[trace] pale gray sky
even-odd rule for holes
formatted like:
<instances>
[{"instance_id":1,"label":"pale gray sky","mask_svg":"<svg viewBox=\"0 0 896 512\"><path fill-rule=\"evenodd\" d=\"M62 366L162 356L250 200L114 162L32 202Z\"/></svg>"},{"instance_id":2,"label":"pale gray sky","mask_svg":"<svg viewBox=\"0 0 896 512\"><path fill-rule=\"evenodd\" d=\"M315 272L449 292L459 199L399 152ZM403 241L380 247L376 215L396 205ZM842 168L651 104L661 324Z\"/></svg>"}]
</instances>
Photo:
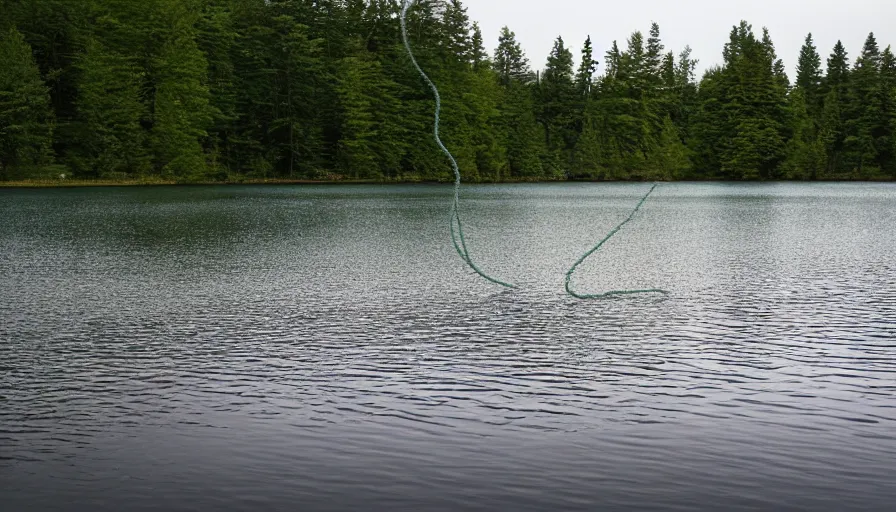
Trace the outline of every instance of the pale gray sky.
<instances>
[{"instance_id":1,"label":"pale gray sky","mask_svg":"<svg viewBox=\"0 0 896 512\"><path fill-rule=\"evenodd\" d=\"M624 0L620 1L578 0L465 0L471 20L479 22L489 51L493 51L502 25L507 25L515 32L534 69L542 69L555 39L560 34L572 49L578 66L581 46L587 35L591 35L600 64L598 73L603 73L603 54L615 39L624 50L626 38L635 30L641 30L646 36L652 20L659 23L666 50L673 50L677 54L688 43L694 50L693 56L699 59L698 79L706 67L720 63L722 50L732 26L745 18L759 35L763 26L768 27L780 58L784 60L789 73L793 76L799 51L808 32L812 32L824 64L837 40L841 38L853 63L868 34L873 31L882 49L891 44L896 48L896 0Z\"/></svg>"}]
</instances>

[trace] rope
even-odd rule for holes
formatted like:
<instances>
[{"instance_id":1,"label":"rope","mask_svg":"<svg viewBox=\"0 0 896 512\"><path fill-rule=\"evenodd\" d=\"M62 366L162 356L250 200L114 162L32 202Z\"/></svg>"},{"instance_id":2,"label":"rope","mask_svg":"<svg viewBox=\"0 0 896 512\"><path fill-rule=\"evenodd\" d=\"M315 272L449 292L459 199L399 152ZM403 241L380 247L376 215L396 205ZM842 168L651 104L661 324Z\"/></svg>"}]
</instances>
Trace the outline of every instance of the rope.
<instances>
[{"instance_id":1,"label":"rope","mask_svg":"<svg viewBox=\"0 0 896 512\"><path fill-rule=\"evenodd\" d=\"M433 92L435 99L435 105L434 138L441 151L448 157L455 176L454 197L451 209L450 222L450 231L453 244L457 252L472 270L485 279L495 284L509 288L515 288L515 286L492 277L480 269L473 261L466 243L460 214L459 199L461 177L458 165L454 157L443 143L440 137L440 122L441 98L437 87L419 65L414 55L408 40L406 18L408 9L414 4L416 0L403 0L400 18L403 42L409 56L414 66Z\"/></svg>"},{"instance_id":2,"label":"rope","mask_svg":"<svg viewBox=\"0 0 896 512\"><path fill-rule=\"evenodd\" d=\"M570 269L566 274L565 281L565 288L567 293L574 298L585 300L590 299L602 299L615 296L632 295L653 293L662 294L668 294L668 292L660 289L626 290L617 290L596 294L581 294L573 290L571 281L574 273L579 266L588 258L597 251L623 228L626 224L630 222L659 184L654 184L627 218L617 226L602 240L595 246L583 255Z\"/></svg>"}]
</instances>

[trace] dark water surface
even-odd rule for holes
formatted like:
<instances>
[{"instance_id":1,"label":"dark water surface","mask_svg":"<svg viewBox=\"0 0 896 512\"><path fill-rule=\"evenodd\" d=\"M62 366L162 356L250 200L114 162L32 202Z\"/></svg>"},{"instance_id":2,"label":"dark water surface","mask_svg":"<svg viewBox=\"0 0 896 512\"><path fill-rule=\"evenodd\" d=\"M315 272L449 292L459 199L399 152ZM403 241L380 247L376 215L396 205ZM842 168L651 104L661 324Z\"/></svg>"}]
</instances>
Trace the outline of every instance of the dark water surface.
<instances>
[{"instance_id":1,"label":"dark water surface","mask_svg":"<svg viewBox=\"0 0 896 512\"><path fill-rule=\"evenodd\" d=\"M471 274L453 251L447 235L449 188L436 186L243 187L0 191L0 511L481 510L892 510L896 501L896 186L889 184L671 184L661 186L632 223L576 273L576 289L591 293L614 288L664 288L672 294L581 303L563 294L563 274L576 259L629 213L649 185L560 184L468 187L463 192L473 257L493 275L521 284L520 290L503 291Z\"/></svg>"}]
</instances>

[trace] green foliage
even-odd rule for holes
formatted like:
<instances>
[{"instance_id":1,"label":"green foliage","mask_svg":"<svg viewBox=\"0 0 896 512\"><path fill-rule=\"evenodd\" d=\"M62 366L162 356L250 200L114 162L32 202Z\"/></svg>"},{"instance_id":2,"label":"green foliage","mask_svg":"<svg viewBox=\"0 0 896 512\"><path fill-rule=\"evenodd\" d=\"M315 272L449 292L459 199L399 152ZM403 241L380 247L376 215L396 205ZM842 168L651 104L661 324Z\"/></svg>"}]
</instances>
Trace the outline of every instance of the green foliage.
<instances>
[{"instance_id":1,"label":"green foliage","mask_svg":"<svg viewBox=\"0 0 896 512\"><path fill-rule=\"evenodd\" d=\"M39 177L46 173L53 162L52 144L54 123L48 90L41 77L30 46L19 32L13 28L0 35L0 179Z\"/></svg>"},{"instance_id":2,"label":"green foliage","mask_svg":"<svg viewBox=\"0 0 896 512\"><path fill-rule=\"evenodd\" d=\"M452 171L432 139L433 101L430 90L411 66L400 40L398 21L400 1L385 0L0 0L0 179L70 172L84 178L194 181L238 178L453 180ZM507 26L498 33L494 55L486 53L487 40L460 0L418 0L408 14L409 34L420 64L438 85L442 96L442 138L455 155L465 179L484 181L580 178L609 180L700 179L845 179L896 178L896 58L871 35L853 66L842 43L835 45L824 70L811 33L800 52L793 88L767 29L757 35L746 21L734 27L723 51L724 62L697 80L691 48L668 52L657 24L609 46L599 73L594 43L589 36L576 59L561 36L556 39L547 61L533 69L514 33Z\"/></svg>"},{"instance_id":3,"label":"green foliage","mask_svg":"<svg viewBox=\"0 0 896 512\"><path fill-rule=\"evenodd\" d=\"M533 74L529 66L529 62L516 39L515 33L505 26L502 30L498 40L498 44L493 61L493 65L499 80L503 85L507 86L513 81L517 81L524 84L530 83L533 79Z\"/></svg>"},{"instance_id":4,"label":"green foliage","mask_svg":"<svg viewBox=\"0 0 896 512\"><path fill-rule=\"evenodd\" d=\"M847 91L844 149L844 160L852 177L861 178L875 177L880 174L882 159L881 150L886 150L886 143L882 139L885 135L888 127L883 114L885 93L881 75L881 63L882 57L874 34L869 35L851 73Z\"/></svg>"},{"instance_id":5,"label":"green foliage","mask_svg":"<svg viewBox=\"0 0 896 512\"><path fill-rule=\"evenodd\" d=\"M796 87L802 91L807 108L813 119L818 119L820 110L823 106L821 59L814 44L811 32L807 37L799 55L797 70Z\"/></svg>"},{"instance_id":6,"label":"green foliage","mask_svg":"<svg viewBox=\"0 0 896 512\"><path fill-rule=\"evenodd\" d=\"M131 58L111 52L94 39L87 43L76 65L80 75L77 105L81 142L72 153L70 160L77 165L81 175L101 177L124 174L144 175L151 170L151 163L146 150L146 133L140 124L149 120L149 112L141 98L141 89L145 79L143 71Z\"/></svg>"},{"instance_id":7,"label":"green foliage","mask_svg":"<svg viewBox=\"0 0 896 512\"><path fill-rule=\"evenodd\" d=\"M723 53L725 61L723 66L708 73L701 84L702 107L695 119L695 134L699 140L695 144L698 161L698 172L706 176L740 180L773 179L780 177L779 165L784 159L788 135L787 86L768 33L764 31L762 40L757 39L748 23L742 21L739 26L734 27Z\"/></svg>"},{"instance_id":8,"label":"green foliage","mask_svg":"<svg viewBox=\"0 0 896 512\"><path fill-rule=\"evenodd\" d=\"M548 58L547 65L537 87L537 119L544 129L548 149L550 153L547 162L551 168L563 168L567 166L577 135L577 119L579 96L576 90L573 73L573 59L571 51L565 47L562 37L558 37Z\"/></svg>"},{"instance_id":9,"label":"green foliage","mask_svg":"<svg viewBox=\"0 0 896 512\"><path fill-rule=\"evenodd\" d=\"M819 138L815 123L810 116L807 104L806 94L802 87L798 87L790 96L789 101L793 136L788 143L785 160L782 164L782 174L786 179L797 180L814 180L819 178L823 175L825 162L825 154L823 141Z\"/></svg>"}]
</instances>

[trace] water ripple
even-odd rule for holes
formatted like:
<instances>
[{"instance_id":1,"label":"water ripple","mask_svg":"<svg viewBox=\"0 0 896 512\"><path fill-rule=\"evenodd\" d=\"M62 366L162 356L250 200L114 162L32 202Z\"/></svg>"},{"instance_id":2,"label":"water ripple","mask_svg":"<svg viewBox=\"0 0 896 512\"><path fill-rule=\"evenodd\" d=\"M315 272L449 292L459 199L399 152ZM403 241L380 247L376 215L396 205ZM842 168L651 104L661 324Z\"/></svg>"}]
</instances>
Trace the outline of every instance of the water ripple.
<instances>
[{"instance_id":1,"label":"water ripple","mask_svg":"<svg viewBox=\"0 0 896 512\"><path fill-rule=\"evenodd\" d=\"M0 191L0 228L0 476L5 481L0 498L14 510L55 510L63 502L84 510L153 510L338 509L523 510L729 509L884 510L896 497L896 402L896 188L886 185L680 185L665 185L601 258L583 265L577 277L581 289L657 286L673 291L667 299L633 298L581 303L562 294L562 272L598 234L617 224L642 189L623 185L479 187L469 190L469 242L482 266L524 285L515 292L496 290L469 274L445 242L443 187L207 188L111 191Z\"/></svg>"}]
</instances>

